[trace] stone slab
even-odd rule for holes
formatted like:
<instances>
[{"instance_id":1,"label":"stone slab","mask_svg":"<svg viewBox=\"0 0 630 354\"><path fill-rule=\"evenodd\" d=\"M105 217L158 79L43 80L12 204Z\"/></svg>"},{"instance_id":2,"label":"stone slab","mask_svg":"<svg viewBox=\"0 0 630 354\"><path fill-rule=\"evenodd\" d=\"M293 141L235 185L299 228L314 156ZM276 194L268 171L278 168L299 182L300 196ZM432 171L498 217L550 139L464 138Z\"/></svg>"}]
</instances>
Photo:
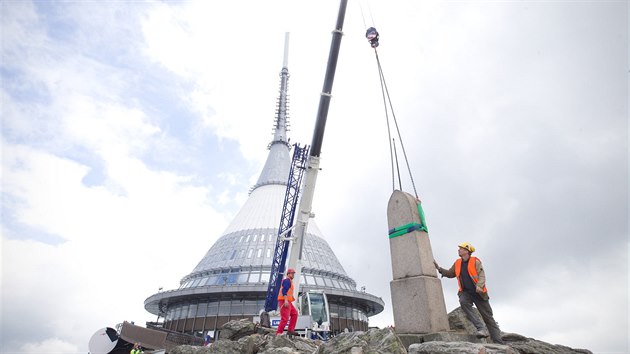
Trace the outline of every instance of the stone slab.
<instances>
[{"instance_id":1,"label":"stone slab","mask_svg":"<svg viewBox=\"0 0 630 354\"><path fill-rule=\"evenodd\" d=\"M450 330L441 283L441 281L437 278L421 276L399 279L394 279L390 284L395 328L398 333L422 334L447 331Z\"/></svg>"},{"instance_id":2,"label":"stone slab","mask_svg":"<svg viewBox=\"0 0 630 354\"><path fill-rule=\"evenodd\" d=\"M518 354L520 352L506 345L486 344L463 342L452 342L434 341L432 342L417 343L409 346L408 351L409 354L473 354ZM542 354L543 352L533 351L533 352L528 351L522 353L531 353ZM553 353L556 354L556 352L544 352L549 354Z\"/></svg>"},{"instance_id":3,"label":"stone slab","mask_svg":"<svg viewBox=\"0 0 630 354\"><path fill-rule=\"evenodd\" d=\"M409 334L399 333L397 334L400 339L406 348L413 344L433 341L452 342L484 343L486 341L475 337L477 336L459 332L450 331L446 332L440 332L424 334Z\"/></svg>"},{"instance_id":4,"label":"stone slab","mask_svg":"<svg viewBox=\"0 0 630 354\"><path fill-rule=\"evenodd\" d=\"M436 341L451 342L461 342L482 343L486 343L487 340L478 338L475 336L470 334L458 332L440 332L436 333L431 333L424 336L424 342Z\"/></svg>"},{"instance_id":5,"label":"stone slab","mask_svg":"<svg viewBox=\"0 0 630 354\"><path fill-rule=\"evenodd\" d=\"M437 278L437 272L433 263L434 259L428 234L424 231L412 231L412 232L389 239L392 264L393 279L399 279L403 278L423 275ZM391 229L411 223L420 223L420 217L417 208L417 203L414 196L396 189L392 194L388 203L387 216L388 214L388 228Z\"/></svg>"},{"instance_id":6,"label":"stone slab","mask_svg":"<svg viewBox=\"0 0 630 354\"><path fill-rule=\"evenodd\" d=\"M398 336L405 348L409 348L410 345L418 343L423 343L425 334L405 334L397 333Z\"/></svg>"}]
</instances>

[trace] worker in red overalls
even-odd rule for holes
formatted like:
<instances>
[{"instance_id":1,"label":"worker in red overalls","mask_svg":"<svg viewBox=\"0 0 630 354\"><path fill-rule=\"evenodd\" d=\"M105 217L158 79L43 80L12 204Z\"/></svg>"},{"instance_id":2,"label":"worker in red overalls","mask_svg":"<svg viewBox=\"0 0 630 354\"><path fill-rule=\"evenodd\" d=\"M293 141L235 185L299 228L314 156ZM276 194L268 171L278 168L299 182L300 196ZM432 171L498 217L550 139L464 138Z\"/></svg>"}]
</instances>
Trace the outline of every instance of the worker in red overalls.
<instances>
[{"instance_id":1,"label":"worker in red overalls","mask_svg":"<svg viewBox=\"0 0 630 354\"><path fill-rule=\"evenodd\" d=\"M278 306L280 310L281 321L279 323L276 335L280 335L283 334L284 328L288 321L288 335L297 335L298 333L294 331L297 321L298 313L293 304L295 300L293 292L294 291L293 280L296 271L290 267L287 271L287 277L282 281L278 297Z\"/></svg>"}]
</instances>

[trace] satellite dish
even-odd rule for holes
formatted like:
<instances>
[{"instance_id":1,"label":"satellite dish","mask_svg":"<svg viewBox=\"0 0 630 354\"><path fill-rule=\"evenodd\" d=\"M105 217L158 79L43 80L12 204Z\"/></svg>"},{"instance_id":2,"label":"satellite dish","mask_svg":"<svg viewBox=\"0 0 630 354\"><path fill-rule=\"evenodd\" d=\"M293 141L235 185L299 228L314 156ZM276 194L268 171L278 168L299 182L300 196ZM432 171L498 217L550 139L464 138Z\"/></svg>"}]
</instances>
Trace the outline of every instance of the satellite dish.
<instances>
[{"instance_id":1,"label":"satellite dish","mask_svg":"<svg viewBox=\"0 0 630 354\"><path fill-rule=\"evenodd\" d=\"M107 354L111 352L116 346L119 338L117 333L115 329L108 327L97 330L91 338L89 342L88 347L90 354Z\"/></svg>"}]
</instances>

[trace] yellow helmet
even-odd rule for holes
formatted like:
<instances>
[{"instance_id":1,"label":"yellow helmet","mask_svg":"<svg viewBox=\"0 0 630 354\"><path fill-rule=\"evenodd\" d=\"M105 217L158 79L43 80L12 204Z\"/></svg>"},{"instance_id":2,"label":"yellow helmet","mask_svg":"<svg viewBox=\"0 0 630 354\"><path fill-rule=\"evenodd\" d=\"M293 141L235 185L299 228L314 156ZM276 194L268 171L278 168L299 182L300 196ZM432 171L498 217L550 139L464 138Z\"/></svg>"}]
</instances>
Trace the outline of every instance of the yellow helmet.
<instances>
[{"instance_id":1,"label":"yellow helmet","mask_svg":"<svg viewBox=\"0 0 630 354\"><path fill-rule=\"evenodd\" d=\"M467 250L471 253L472 253L476 250L475 249L470 243L466 242L459 244L458 247L463 248Z\"/></svg>"}]
</instances>

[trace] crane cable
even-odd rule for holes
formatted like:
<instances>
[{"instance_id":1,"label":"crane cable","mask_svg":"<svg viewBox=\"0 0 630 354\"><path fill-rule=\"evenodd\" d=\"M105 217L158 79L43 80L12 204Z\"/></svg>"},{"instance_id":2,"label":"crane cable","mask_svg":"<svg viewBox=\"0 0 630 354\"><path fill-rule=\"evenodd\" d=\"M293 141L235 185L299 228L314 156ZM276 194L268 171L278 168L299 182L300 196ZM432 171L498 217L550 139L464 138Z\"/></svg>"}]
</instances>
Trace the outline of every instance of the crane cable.
<instances>
[{"instance_id":1,"label":"crane cable","mask_svg":"<svg viewBox=\"0 0 630 354\"><path fill-rule=\"evenodd\" d=\"M395 180L394 165L395 163L398 176L399 188L402 191L402 185L399 167L398 164L398 157L396 153L396 140L391 135L389 112L391 111L392 119L394 123L405 162L414 193L418 200L418 195L404 144L402 138L397 120L394 111L389 92L378 54L377 48L379 44L379 34L374 27L369 27L366 32L366 37L374 50L376 60L378 68L384 107L388 133L392 174L392 189L395 190Z\"/></svg>"},{"instance_id":2,"label":"crane cable","mask_svg":"<svg viewBox=\"0 0 630 354\"><path fill-rule=\"evenodd\" d=\"M417 230L428 232L424 211L416 189L415 184L398 124L396 119L388 89L378 54L377 48L379 45L379 34L374 25L374 21L372 17L372 27L368 28L366 32L366 37L374 50L376 60L378 68L386 120L390 152L390 156L392 175L392 190L395 190L395 181L394 162L395 162L399 185L400 190L402 191L402 185L395 140L391 136L389 113L390 110L396 129L405 161L417 203L417 208L419 216L419 223L414 222L390 229L389 232L389 238L398 237ZM361 14L363 18L364 28L367 27L361 4L359 3L361 10ZM372 16L370 8L370 16Z\"/></svg>"}]
</instances>

